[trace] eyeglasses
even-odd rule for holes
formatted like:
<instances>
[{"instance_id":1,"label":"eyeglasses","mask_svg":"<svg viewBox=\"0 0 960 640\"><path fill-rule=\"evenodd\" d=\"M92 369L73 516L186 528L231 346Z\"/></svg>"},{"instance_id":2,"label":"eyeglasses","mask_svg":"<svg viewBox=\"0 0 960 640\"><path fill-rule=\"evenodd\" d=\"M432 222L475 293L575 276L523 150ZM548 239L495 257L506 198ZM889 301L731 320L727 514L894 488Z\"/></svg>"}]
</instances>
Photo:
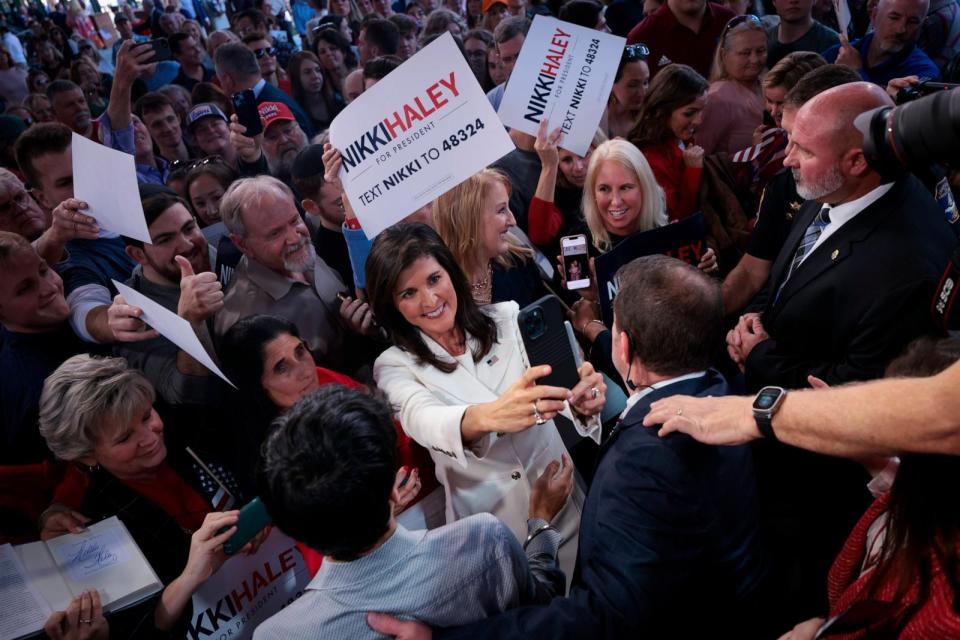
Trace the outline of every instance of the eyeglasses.
<instances>
[{"instance_id":1,"label":"eyeglasses","mask_svg":"<svg viewBox=\"0 0 960 640\"><path fill-rule=\"evenodd\" d=\"M722 47L729 32L733 29L742 24L747 23L754 25L761 26L761 21L757 16L752 14L744 14L732 18L726 25L719 40Z\"/></svg>"},{"instance_id":2,"label":"eyeglasses","mask_svg":"<svg viewBox=\"0 0 960 640\"><path fill-rule=\"evenodd\" d=\"M259 48L254 50L255 55L257 59L261 59L265 56L275 57L277 53L277 47L271 47L269 48Z\"/></svg>"},{"instance_id":3,"label":"eyeglasses","mask_svg":"<svg viewBox=\"0 0 960 640\"><path fill-rule=\"evenodd\" d=\"M650 56L650 51L647 46L641 43L635 43L637 44L627 45L624 50L624 56L627 61L645 60Z\"/></svg>"}]
</instances>

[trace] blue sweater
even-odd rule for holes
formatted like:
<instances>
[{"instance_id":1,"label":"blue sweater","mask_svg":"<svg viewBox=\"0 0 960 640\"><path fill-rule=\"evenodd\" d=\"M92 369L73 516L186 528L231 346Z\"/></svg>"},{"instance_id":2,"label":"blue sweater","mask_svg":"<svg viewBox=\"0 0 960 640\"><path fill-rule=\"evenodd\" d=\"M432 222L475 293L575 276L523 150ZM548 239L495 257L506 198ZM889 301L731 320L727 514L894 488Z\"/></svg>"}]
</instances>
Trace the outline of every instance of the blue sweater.
<instances>
[{"instance_id":1,"label":"blue sweater","mask_svg":"<svg viewBox=\"0 0 960 640\"><path fill-rule=\"evenodd\" d=\"M940 70L925 52L915 46L906 47L899 53L874 67L866 67L867 56L874 34L872 33L850 43L860 52L863 67L858 72L864 80L886 87L887 83L892 79L911 75L936 80L940 74ZM823 51L823 57L830 63L835 63L839 53L840 44Z\"/></svg>"}]
</instances>

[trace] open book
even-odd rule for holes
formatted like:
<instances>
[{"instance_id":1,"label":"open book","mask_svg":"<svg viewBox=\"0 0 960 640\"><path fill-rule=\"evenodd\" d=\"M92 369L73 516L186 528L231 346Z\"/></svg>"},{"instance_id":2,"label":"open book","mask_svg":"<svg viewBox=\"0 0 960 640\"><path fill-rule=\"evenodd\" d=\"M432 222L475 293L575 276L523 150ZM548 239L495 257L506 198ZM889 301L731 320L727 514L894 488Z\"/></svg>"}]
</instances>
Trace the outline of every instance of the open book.
<instances>
[{"instance_id":1,"label":"open book","mask_svg":"<svg viewBox=\"0 0 960 640\"><path fill-rule=\"evenodd\" d=\"M101 597L104 613L110 613L138 603L161 590L163 585L122 522L115 516L89 526L84 533L64 535L50 540L19 545L0 545L0 636L0 640L13 640L39 632L52 612L65 610L74 597L86 590L97 589Z\"/></svg>"}]
</instances>

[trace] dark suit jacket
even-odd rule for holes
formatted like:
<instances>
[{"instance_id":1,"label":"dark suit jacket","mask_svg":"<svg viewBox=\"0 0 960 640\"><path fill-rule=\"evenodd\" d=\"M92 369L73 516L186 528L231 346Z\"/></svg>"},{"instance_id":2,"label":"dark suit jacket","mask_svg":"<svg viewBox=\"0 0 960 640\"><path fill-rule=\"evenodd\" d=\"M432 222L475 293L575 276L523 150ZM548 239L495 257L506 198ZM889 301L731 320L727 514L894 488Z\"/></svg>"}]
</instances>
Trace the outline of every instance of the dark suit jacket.
<instances>
[{"instance_id":1,"label":"dark suit jacket","mask_svg":"<svg viewBox=\"0 0 960 640\"><path fill-rule=\"evenodd\" d=\"M680 433L661 439L655 429L643 428L642 421L653 401L676 394L701 396L726 394L727 386L715 371L704 376L655 390L637 402L603 445L599 463L582 513L577 567L570 594L543 607L522 607L471 625L437 632L437 638L690 638L722 636L752 637L748 627L763 614L757 600L766 572L757 534L756 491L749 448L705 446Z\"/></svg>"},{"instance_id":2,"label":"dark suit jacket","mask_svg":"<svg viewBox=\"0 0 960 640\"><path fill-rule=\"evenodd\" d=\"M264 86L257 98L257 105L267 102L280 102L288 106L291 110L301 128L308 138L312 138L316 132L311 119L307 115L296 101L280 89L267 82Z\"/></svg>"},{"instance_id":3,"label":"dark suit jacket","mask_svg":"<svg viewBox=\"0 0 960 640\"><path fill-rule=\"evenodd\" d=\"M888 361L897 356L908 342L933 328L929 313L931 297L956 240L939 206L916 178L909 176L899 179L888 192L830 236L795 270L775 304L776 292L784 278L807 227L822 206L813 200L803 206L771 271L762 323L772 338L757 344L746 360L747 389L756 390L768 384L800 389L807 386L806 378L810 373L832 384L880 377Z\"/></svg>"}]
</instances>

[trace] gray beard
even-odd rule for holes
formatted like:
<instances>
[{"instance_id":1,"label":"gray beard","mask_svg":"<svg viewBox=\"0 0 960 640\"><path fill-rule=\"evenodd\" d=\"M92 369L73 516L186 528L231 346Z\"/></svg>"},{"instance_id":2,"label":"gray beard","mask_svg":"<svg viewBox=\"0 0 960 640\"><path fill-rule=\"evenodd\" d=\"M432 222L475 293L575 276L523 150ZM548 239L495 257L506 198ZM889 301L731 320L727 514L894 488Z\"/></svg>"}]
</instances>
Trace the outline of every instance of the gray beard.
<instances>
[{"instance_id":1,"label":"gray beard","mask_svg":"<svg viewBox=\"0 0 960 640\"><path fill-rule=\"evenodd\" d=\"M831 171L823 175L812 183L801 181L801 176L799 170L795 168L791 170L795 180L797 193L805 200L816 200L835 192L843 186L844 178L836 165Z\"/></svg>"},{"instance_id":2,"label":"gray beard","mask_svg":"<svg viewBox=\"0 0 960 640\"><path fill-rule=\"evenodd\" d=\"M302 246L306 246L308 251L308 257L301 261L293 261L289 260L287 255L284 255L283 260L284 268L288 271L298 273L306 273L313 270L317 256L315 248L309 238L304 238ZM300 247L295 250L299 251Z\"/></svg>"}]
</instances>

